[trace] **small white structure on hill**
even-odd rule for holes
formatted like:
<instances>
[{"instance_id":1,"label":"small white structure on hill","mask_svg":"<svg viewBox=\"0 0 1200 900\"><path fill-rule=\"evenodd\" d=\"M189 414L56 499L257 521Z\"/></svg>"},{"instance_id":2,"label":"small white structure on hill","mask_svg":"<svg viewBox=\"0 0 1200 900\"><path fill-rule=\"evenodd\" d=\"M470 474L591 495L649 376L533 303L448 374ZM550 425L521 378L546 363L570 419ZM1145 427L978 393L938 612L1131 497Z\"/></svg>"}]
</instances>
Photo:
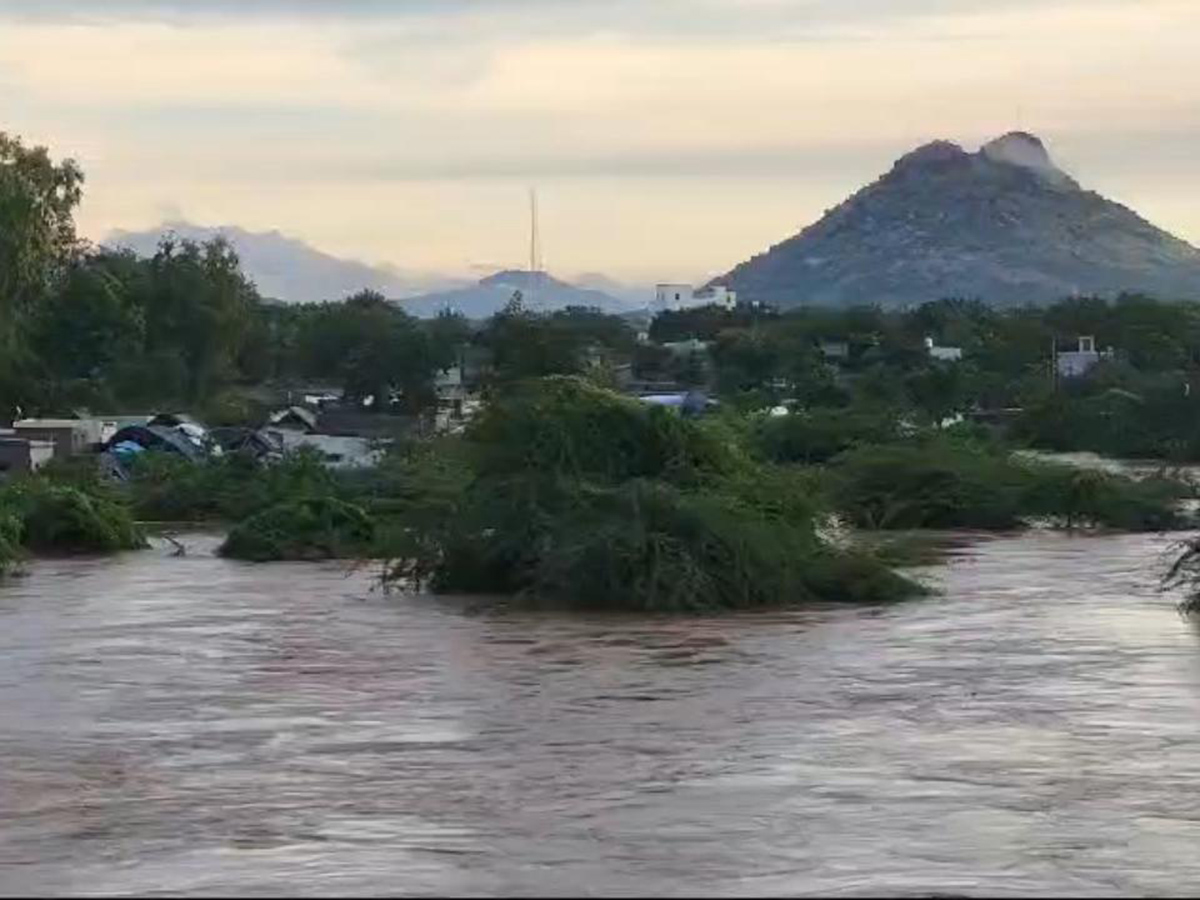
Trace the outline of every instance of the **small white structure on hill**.
<instances>
[{"instance_id":1,"label":"small white structure on hill","mask_svg":"<svg viewBox=\"0 0 1200 900\"><path fill-rule=\"evenodd\" d=\"M661 283L656 286L655 300L653 306L653 312L676 311L689 307L693 305L694 290L691 285L679 283Z\"/></svg>"},{"instance_id":2,"label":"small white structure on hill","mask_svg":"<svg viewBox=\"0 0 1200 900\"><path fill-rule=\"evenodd\" d=\"M695 291L694 298L696 305L717 305L727 309L733 309L737 304L737 293L722 285L714 285Z\"/></svg>"},{"instance_id":3,"label":"small white structure on hill","mask_svg":"<svg viewBox=\"0 0 1200 900\"><path fill-rule=\"evenodd\" d=\"M676 283L661 283L656 286L655 300L652 308L654 312L675 311L698 306L717 305L730 310L736 306L737 294L722 285L714 285L697 289L690 284Z\"/></svg>"},{"instance_id":4,"label":"small white structure on hill","mask_svg":"<svg viewBox=\"0 0 1200 900\"><path fill-rule=\"evenodd\" d=\"M961 361L963 357L963 351L960 347L937 346L931 337L925 337L924 344L928 355L932 358L941 361Z\"/></svg>"},{"instance_id":5,"label":"small white structure on hill","mask_svg":"<svg viewBox=\"0 0 1200 900\"><path fill-rule=\"evenodd\" d=\"M1084 375L1101 360L1112 358L1113 352L1112 347L1100 352L1096 349L1094 336L1079 336L1077 340L1077 349L1072 351L1059 351L1055 348L1055 370L1058 376L1066 378L1079 377Z\"/></svg>"}]
</instances>

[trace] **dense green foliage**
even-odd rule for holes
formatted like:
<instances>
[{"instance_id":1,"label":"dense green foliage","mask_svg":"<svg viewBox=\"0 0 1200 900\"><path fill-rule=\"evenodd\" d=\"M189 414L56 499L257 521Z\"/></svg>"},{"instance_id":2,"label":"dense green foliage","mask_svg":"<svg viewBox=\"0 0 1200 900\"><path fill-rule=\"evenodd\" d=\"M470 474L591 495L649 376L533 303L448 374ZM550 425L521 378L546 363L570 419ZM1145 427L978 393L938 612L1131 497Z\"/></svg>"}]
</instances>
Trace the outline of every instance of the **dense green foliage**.
<instances>
[{"instance_id":1,"label":"dense green foliage","mask_svg":"<svg viewBox=\"0 0 1200 900\"><path fill-rule=\"evenodd\" d=\"M57 415L81 406L110 411L157 407L203 409L219 421L237 421L254 413L244 391L265 383L283 385L316 379L342 388L350 400L372 400L370 408L423 412L432 404L435 373L457 361L457 348L470 336L466 323L452 315L424 324L367 290L342 301L297 308L262 301L230 245L220 238L202 244L166 237L152 256L143 259L130 252L87 247L75 239L73 212L82 197L82 173L72 161L54 164L45 148L28 148L0 131L0 420L16 415Z\"/></svg>"},{"instance_id":2,"label":"dense green foliage","mask_svg":"<svg viewBox=\"0 0 1200 900\"><path fill-rule=\"evenodd\" d=\"M11 572L21 558L22 552L20 544L21 532L21 523L15 512L8 510L0 510L0 579Z\"/></svg>"},{"instance_id":3,"label":"dense green foliage","mask_svg":"<svg viewBox=\"0 0 1200 900\"><path fill-rule=\"evenodd\" d=\"M137 459L132 467L129 494L134 511L141 520L163 522L237 521L277 504L304 497L332 495L337 479L314 454L301 452L289 455L276 465L265 466L238 454L215 458L198 464L173 454L148 453Z\"/></svg>"},{"instance_id":4,"label":"dense green foliage","mask_svg":"<svg viewBox=\"0 0 1200 900\"><path fill-rule=\"evenodd\" d=\"M939 300L909 311L706 307L656 316L645 341L621 318L579 308L541 314L524 310L520 297L482 324L449 314L421 323L372 291L301 308L262 300L227 243L165 240L151 258L80 245L71 223L83 177L76 167L0 134L0 414L63 414L80 405L113 410L166 406L199 411L213 424L253 421L303 383L340 387L354 410L391 411L414 420L433 411L437 374L456 364L487 403L464 434L397 446L375 469L335 473L303 453L266 466L237 455L197 463L151 453L132 463L132 480L118 492L88 471L59 468L0 490L0 573L27 552L108 552L141 545L133 520L235 522L222 552L251 561L387 555L392 580L415 580L445 591L516 594L550 604L669 612L704 612L816 601L876 602L918 590L871 554L850 551L821 537L832 513L871 529L946 528L1010 529L1032 522L1135 529L1178 527L1181 486L1165 479L1134 480L1014 459L1006 437L1040 447L1183 459L1200 458L1200 394L1191 387L1200 352L1200 311L1135 296L998 311L964 300ZM702 388L720 397L722 414L697 420L606 390L632 378ZM1054 378L1052 352L1083 333L1117 351L1082 378ZM946 426L956 416L999 411L988 438L980 424ZM925 341L963 349L962 360L938 359Z\"/></svg>"},{"instance_id":5,"label":"dense green foliage","mask_svg":"<svg viewBox=\"0 0 1200 900\"><path fill-rule=\"evenodd\" d=\"M708 475L730 474L739 464L736 448L711 430L684 419L664 408L647 406L571 377L556 376L522 383L495 400L472 427L467 440L479 450L479 470L486 475L557 472L572 477L593 477L614 481L643 477L693 483Z\"/></svg>"},{"instance_id":6,"label":"dense green foliage","mask_svg":"<svg viewBox=\"0 0 1200 900\"><path fill-rule=\"evenodd\" d=\"M316 560L366 556L370 554L374 537L374 522L360 507L329 497L313 497L276 504L234 526L220 548L222 556L257 562L284 560Z\"/></svg>"},{"instance_id":7,"label":"dense green foliage","mask_svg":"<svg viewBox=\"0 0 1200 900\"><path fill-rule=\"evenodd\" d=\"M756 465L726 431L612 394L577 378L554 377L524 383L495 402L464 438L473 474L447 516L398 544L391 576L428 581L437 591L518 594L539 602L601 608L667 612L699 612L820 601L877 601L902 597L918 589L872 559L829 546L817 537L814 525L818 511L805 477Z\"/></svg>"},{"instance_id":8,"label":"dense green foliage","mask_svg":"<svg viewBox=\"0 0 1200 900\"><path fill-rule=\"evenodd\" d=\"M804 419L772 423L763 434L769 454L779 459L820 460L828 451L810 452L825 424L836 426L842 415L937 425L950 416L1012 409L1010 437L1034 446L1058 450L1091 450L1116 456L1200 460L1200 385L1194 376L1200 361L1200 307L1189 303L1165 303L1137 295L1123 295L1112 301L1078 297L1050 306L997 310L969 300L939 300L910 311L885 312L874 308L829 309L801 308L782 314L760 311L730 311L711 307L664 314L656 319L650 333L673 339L695 337L712 342L713 383L725 399L740 406L765 407L786 399L809 415ZM1080 335L1094 336L1097 348L1113 348L1113 354L1080 378L1054 377L1054 350L1071 350ZM937 345L961 348L961 362L936 360L922 346L928 337Z\"/></svg>"},{"instance_id":9,"label":"dense green foliage","mask_svg":"<svg viewBox=\"0 0 1200 900\"><path fill-rule=\"evenodd\" d=\"M56 482L44 477L32 477L9 485L0 490L0 557L10 562L17 556L19 547L41 554L113 553L143 547L144 540L125 505L100 490L90 491L80 486Z\"/></svg>"},{"instance_id":10,"label":"dense green foliage","mask_svg":"<svg viewBox=\"0 0 1200 900\"><path fill-rule=\"evenodd\" d=\"M870 410L831 410L819 409L784 416L760 418L755 424L755 441L757 448L766 458L779 463L822 463L845 451L861 445L885 443L899 438L898 424L894 415L883 414Z\"/></svg>"},{"instance_id":11,"label":"dense green foliage","mask_svg":"<svg viewBox=\"0 0 1200 900\"><path fill-rule=\"evenodd\" d=\"M1137 481L1125 477L1057 465L1027 463L1013 458L1004 448L984 447L942 439L859 447L833 460L830 479L834 505L858 526L874 529L963 528L990 530L1015 529L1036 518L1071 527L1092 526L1138 531L1177 528L1183 521L1175 508L1186 487L1166 480Z\"/></svg>"}]
</instances>

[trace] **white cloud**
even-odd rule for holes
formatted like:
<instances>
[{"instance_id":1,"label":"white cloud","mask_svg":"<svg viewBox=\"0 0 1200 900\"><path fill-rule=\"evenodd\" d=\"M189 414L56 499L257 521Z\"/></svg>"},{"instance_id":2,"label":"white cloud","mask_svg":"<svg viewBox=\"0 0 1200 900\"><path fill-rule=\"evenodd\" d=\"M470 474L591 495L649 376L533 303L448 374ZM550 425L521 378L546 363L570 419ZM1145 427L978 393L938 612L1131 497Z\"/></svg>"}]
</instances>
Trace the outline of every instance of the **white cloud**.
<instances>
[{"instance_id":1,"label":"white cloud","mask_svg":"<svg viewBox=\"0 0 1200 900\"><path fill-rule=\"evenodd\" d=\"M152 224L165 205L178 205L199 219L296 232L334 250L410 266L462 265L474 258L520 259L524 187L540 181L555 228L552 259L566 268L632 273L716 271L790 233L921 141L941 136L973 143L1020 124L1042 133L1090 186L1117 185L1130 205L1148 204L1185 236L1200 238L1200 214L1165 198L1154 172L1130 169L1130 154L1104 152L1137 132L1146 160L1164 159L1165 148L1196 137L1200 109L1188 88L1200 79L1193 47L1200 7L1178 0L983 3L940 0L834 3L829 0L611 0L518 0L338 4L257 4L205 3L41 4L33 17L0 0L0 125L81 158L90 178L81 222L90 233ZM1177 169L1176 199L1194 174Z\"/></svg>"}]
</instances>

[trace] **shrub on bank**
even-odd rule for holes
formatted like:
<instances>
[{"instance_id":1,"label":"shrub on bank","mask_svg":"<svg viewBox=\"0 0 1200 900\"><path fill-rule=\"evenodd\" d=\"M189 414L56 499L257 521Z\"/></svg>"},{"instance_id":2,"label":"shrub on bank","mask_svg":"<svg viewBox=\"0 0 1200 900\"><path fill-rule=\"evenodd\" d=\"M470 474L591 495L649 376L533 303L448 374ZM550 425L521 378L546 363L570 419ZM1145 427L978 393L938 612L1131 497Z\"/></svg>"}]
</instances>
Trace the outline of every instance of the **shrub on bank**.
<instances>
[{"instance_id":1,"label":"shrub on bank","mask_svg":"<svg viewBox=\"0 0 1200 900\"><path fill-rule=\"evenodd\" d=\"M7 540L12 541L15 535L22 546L36 553L55 554L94 553L111 553L145 547L145 541L125 506L106 497L88 493L76 487L54 484L42 478L33 478L7 488L0 502L0 507L8 510Z\"/></svg>"},{"instance_id":2,"label":"shrub on bank","mask_svg":"<svg viewBox=\"0 0 1200 900\"><path fill-rule=\"evenodd\" d=\"M1020 526L1021 498L1024 487L1024 472L1007 463L1003 457L969 452L940 442L926 445L904 444L864 447L845 454L834 461L831 481L835 505L858 527L873 529L960 528L1003 530Z\"/></svg>"},{"instance_id":3,"label":"shrub on bank","mask_svg":"<svg viewBox=\"0 0 1200 900\"><path fill-rule=\"evenodd\" d=\"M1178 502L1189 488L1182 483L1165 478L1133 479L1105 472L1050 465L1030 465L1031 482L1024 498L1029 514L1046 517L1066 527L1106 527L1129 531L1159 531L1185 527L1186 521L1178 510Z\"/></svg>"},{"instance_id":4,"label":"shrub on bank","mask_svg":"<svg viewBox=\"0 0 1200 900\"><path fill-rule=\"evenodd\" d=\"M651 408L571 378L550 378L527 383L492 405L465 437L472 475L453 503L453 514L405 531L403 539L390 539L391 579L424 582L438 592L516 594L535 602L579 608L694 613L835 601L875 602L909 596L920 588L872 559L823 544L813 525L820 514L818 495L807 472L754 465L729 429L685 419L668 410Z\"/></svg>"},{"instance_id":5,"label":"shrub on bank","mask_svg":"<svg viewBox=\"0 0 1200 900\"><path fill-rule=\"evenodd\" d=\"M651 406L598 387L582 379L569 376L554 376L519 384L492 402L467 432L468 444L475 449L475 469L483 477L525 471L558 473L566 477L587 478L615 482L635 478L657 478L678 483L696 483L713 476L732 473L746 463L738 445L719 430L682 417L672 410Z\"/></svg>"},{"instance_id":6,"label":"shrub on bank","mask_svg":"<svg viewBox=\"0 0 1200 900\"><path fill-rule=\"evenodd\" d=\"M1023 526L1029 519L1042 518L1067 527L1109 527L1132 531L1159 530L1181 526L1182 518L1175 509L1184 486L1164 479L1137 481L1121 476L1075 469L1063 465L1022 463L1002 450L943 440L935 439L916 442L859 448L833 460L831 480L834 505L860 527L872 529L954 529L1008 530Z\"/></svg>"},{"instance_id":7,"label":"shrub on bank","mask_svg":"<svg viewBox=\"0 0 1200 900\"><path fill-rule=\"evenodd\" d=\"M819 409L775 417L763 417L756 424L753 443L762 457L777 463L797 463L812 464L823 463L843 452L867 444L878 444L893 441L899 436L895 415L873 411Z\"/></svg>"},{"instance_id":8,"label":"shrub on bank","mask_svg":"<svg viewBox=\"0 0 1200 900\"><path fill-rule=\"evenodd\" d=\"M14 514L7 510L0 509L0 578L12 571L21 558L20 540L21 528L20 521Z\"/></svg>"},{"instance_id":9,"label":"shrub on bank","mask_svg":"<svg viewBox=\"0 0 1200 900\"><path fill-rule=\"evenodd\" d=\"M519 594L531 601L558 606L668 613L702 613L819 602L883 602L915 594L919 588L873 559L826 546L816 537L808 514L788 505L772 510L730 491L688 491L661 481L634 479L617 486L582 484L548 478L519 478L473 487L464 517L448 524L427 567L431 585L438 592Z\"/></svg>"},{"instance_id":10,"label":"shrub on bank","mask_svg":"<svg viewBox=\"0 0 1200 900\"><path fill-rule=\"evenodd\" d=\"M285 560L307 560L357 558L370 555L375 532L371 518L359 507L333 498L318 497L284 502L271 507L238 524L230 532L218 551L225 557L257 562Z\"/></svg>"},{"instance_id":11,"label":"shrub on bank","mask_svg":"<svg viewBox=\"0 0 1200 900\"><path fill-rule=\"evenodd\" d=\"M136 514L143 520L179 522L238 521L281 502L309 496L327 496L335 493L335 477L315 454L300 451L270 465L264 465L242 454L232 454L203 461L190 461L173 454L150 452L137 457L131 467L130 496Z\"/></svg>"}]
</instances>

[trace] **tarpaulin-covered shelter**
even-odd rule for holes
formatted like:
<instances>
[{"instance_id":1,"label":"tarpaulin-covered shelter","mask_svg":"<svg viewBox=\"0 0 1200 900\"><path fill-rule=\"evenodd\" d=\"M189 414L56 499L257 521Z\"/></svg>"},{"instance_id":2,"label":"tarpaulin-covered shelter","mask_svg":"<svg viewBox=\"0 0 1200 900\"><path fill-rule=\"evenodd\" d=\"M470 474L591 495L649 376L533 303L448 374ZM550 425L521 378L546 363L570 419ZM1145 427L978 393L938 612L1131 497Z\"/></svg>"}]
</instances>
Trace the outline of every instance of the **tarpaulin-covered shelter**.
<instances>
[{"instance_id":1,"label":"tarpaulin-covered shelter","mask_svg":"<svg viewBox=\"0 0 1200 900\"><path fill-rule=\"evenodd\" d=\"M127 442L139 445L148 451L158 451L178 454L189 460L197 460L204 456L203 449L175 428L158 425L130 425L118 430L107 442L106 449L111 450L121 444Z\"/></svg>"}]
</instances>

